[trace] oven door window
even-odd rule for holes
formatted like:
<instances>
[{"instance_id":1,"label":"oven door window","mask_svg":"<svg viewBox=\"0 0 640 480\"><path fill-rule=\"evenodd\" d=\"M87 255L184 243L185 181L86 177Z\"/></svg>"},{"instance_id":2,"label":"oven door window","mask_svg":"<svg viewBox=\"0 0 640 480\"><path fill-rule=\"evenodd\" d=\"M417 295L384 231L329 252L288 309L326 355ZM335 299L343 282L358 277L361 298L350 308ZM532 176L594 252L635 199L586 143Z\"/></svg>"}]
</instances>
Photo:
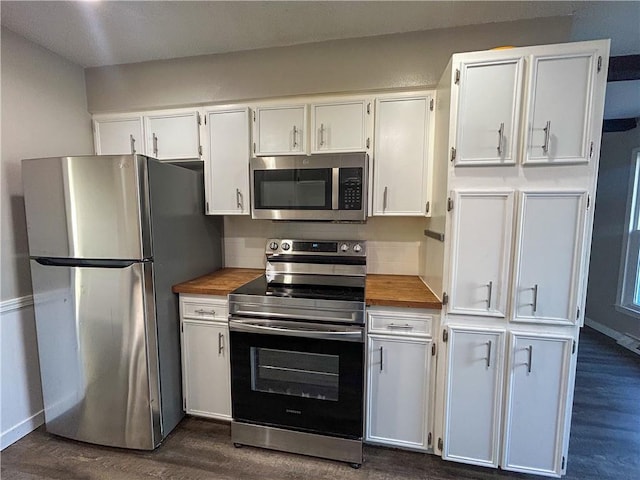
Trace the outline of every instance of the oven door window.
<instances>
[{"instance_id":1,"label":"oven door window","mask_svg":"<svg viewBox=\"0 0 640 480\"><path fill-rule=\"evenodd\" d=\"M322 354L271 349L267 348L251 347L252 386L252 390L261 392L274 393L335 402L338 398L339 386L339 356Z\"/></svg>"},{"instance_id":2,"label":"oven door window","mask_svg":"<svg viewBox=\"0 0 640 480\"><path fill-rule=\"evenodd\" d=\"M289 428L316 433L329 434L350 438L362 438L363 427L364 343L315 339L231 331L231 373L233 418L238 421Z\"/></svg>"},{"instance_id":3,"label":"oven door window","mask_svg":"<svg viewBox=\"0 0 640 480\"><path fill-rule=\"evenodd\" d=\"M320 169L292 169L270 170L254 170L254 182L255 208L260 209L305 210L332 210L332 169L328 168Z\"/></svg>"}]
</instances>

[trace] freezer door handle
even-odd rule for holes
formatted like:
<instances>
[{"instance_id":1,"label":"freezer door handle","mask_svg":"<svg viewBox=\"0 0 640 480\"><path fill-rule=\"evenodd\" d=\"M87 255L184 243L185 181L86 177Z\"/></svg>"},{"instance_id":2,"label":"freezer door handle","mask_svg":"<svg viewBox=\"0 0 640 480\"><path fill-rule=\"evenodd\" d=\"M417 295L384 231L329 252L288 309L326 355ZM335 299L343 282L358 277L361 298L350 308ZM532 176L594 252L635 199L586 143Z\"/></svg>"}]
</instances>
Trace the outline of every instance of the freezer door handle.
<instances>
[{"instance_id":1,"label":"freezer door handle","mask_svg":"<svg viewBox=\"0 0 640 480\"><path fill-rule=\"evenodd\" d=\"M33 258L36 262L44 266L76 267L112 268L127 268L136 263L141 261L135 260L100 260L102 259L93 260L69 258Z\"/></svg>"}]
</instances>

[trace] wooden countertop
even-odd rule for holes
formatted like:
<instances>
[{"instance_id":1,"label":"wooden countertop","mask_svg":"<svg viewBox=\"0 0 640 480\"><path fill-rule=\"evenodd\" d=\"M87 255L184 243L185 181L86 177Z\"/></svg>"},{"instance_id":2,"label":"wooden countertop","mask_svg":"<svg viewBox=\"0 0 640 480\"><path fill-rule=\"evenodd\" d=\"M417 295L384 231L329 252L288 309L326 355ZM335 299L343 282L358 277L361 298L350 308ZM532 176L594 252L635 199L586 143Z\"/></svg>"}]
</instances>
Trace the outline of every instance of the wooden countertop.
<instances>
[{"instance_id":1,"label":"wooden countertop","mask_svg":"<svg viewBox=\"0 0 640 480\"><path fill-rule=\"evenodd\" d=\"M223 268L212 273L178 284L172 287L173 293L214 295L221 296L225 296L232 292L232 291L258 277L264 273L264 269L230 268Z\"/></svg>"},{"instance_id":2,"label":"wooden countertop","mask_svg":"<svg viewBox=\"0 0 640 480\"><path fill-rule=\"evenodd\" d=\"M422 281L418 276L399 275L368 274L366 280L366 306L389 306L415 308L435 309L439 310L442 308L442 304L434 294Z\"/></svg>"},{"instance_id":3,"label":"wooden countertop","mask_svg":"<svg viewBox=\"0 0 640 480\"><path fill-rule=\"evenodd\" d=\"M389 306L413 308L442 309L442 304L428 287L417 276L369 274L366 279L366 305L371 306ZM225 296L237 288L262 275L265 271L261 269L231 268L224 268L214 272L173 286L172 291L176 293Z\"/></svg>"}]
</instances>

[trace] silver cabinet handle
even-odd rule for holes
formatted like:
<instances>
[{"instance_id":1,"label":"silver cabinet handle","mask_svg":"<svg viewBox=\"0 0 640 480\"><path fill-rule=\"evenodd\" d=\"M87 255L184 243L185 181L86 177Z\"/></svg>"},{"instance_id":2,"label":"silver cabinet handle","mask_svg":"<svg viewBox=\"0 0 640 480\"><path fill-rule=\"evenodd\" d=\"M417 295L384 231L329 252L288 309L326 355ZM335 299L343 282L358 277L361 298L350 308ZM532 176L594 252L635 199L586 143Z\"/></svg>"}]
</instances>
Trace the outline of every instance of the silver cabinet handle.
<instances>
[{"instance_id":1,"label":"silver cabinet handle","mask_svg":"<svg viewBox=\"0 0 640 480\"><path fill-rule=\"evenodd\" d=\"M152 133L153 145L153 151L155 156L157 157L158 155L158 138L155 133Z\"/></svg>"},{"instance_id":2,"label":"silver cabinet handle","mask_svg":"<svg viewBox=\"0 0 640 480\"><path fill-rule=\"evenodd\" d=\"M533 288L532 287L533 293L533 300L532 305L533 313L535 314L537 310L538 294L538 284L535 284Z\"/></svg>"},{"instance_id":3,"label":"silver cabinet handle","mask_svg":"<svg viewBox=\"0 0 640 480\"><path fill-rule=\"evenodd\" d=\"M223 344L223 334L220 332L218 336L218 355L221 355L224 347Z\"/></svg>"},{"instance_id":4,"label":"silver cabinet handle","mask_svg":"<svg viewBox=\"0 0 640 480\"><path fill-rule=\"evenodd\" d=\"M242 209L242 195L239 189L237 187L236 192L237 208Z\"/></svg>"},{"instance_id":5,"label":"silver cabinet handle","mask_svg":"<svg viewBox=\"0 0 640 480\"><path fill-rule=\"evenodd\" d=\"M389 187L385 186L383 194L383 211L385 211L387 207L387 196L388 188Z\"/></svg>"},{"instance_id":6,"label":"silver cabinet handle","mask_svg":"<svg viewBox=\"0 0 640 480\"><path fill-rule=\"evenodd\" d=\"M490 368L491 364L491 356L492 346L492 342L490 339L487 343L488 350L487 355L487 362L486 367L489 368Z\"/></svg>"},{"instance_id":7,"label":"silver cabinet handle","mask_svg":"<svg viewBox=\"0 0 640 480\"><path fill-rule=\"evenodd\" d=\"M135 154L136 153L135 146L135 139L133 135L131 134L130 133L130 138L131 154Z\"/></svg>"},{"instance_id":8,"label":"silver cabinet handle","mask_svg":"<svg viewBox=\"0 0 640 480\"><path fill-rule=\"evenodd\" d=\"M413 326L409 324L400 325L392 323L391 323L387 325L387 328L392 329L413 329Z\"/></svg>"},{"instance_id":9,"label":"silver cabinet handle","mask_svg":"<svg viewBox=\"0 0 640 480\"><path fill-rule=\"evenodd\" d=\"M550 126L551 122L547 120L544 130L545 134L545 138L544 143L542 147L543 152L546 154L548 153L550 137Z\"/></svg>"},{"instance_id":10,"label":"silver cabinet handle","mask_svg":"<svg viewBox=\"0 0 640 480\"><path fill-rule=\"evenodd\" d=\"M528 349L527 347L528 353L527 373L531 373L532 369L532 353L533 349L532 345L529 345Z\"/></svg>"},{"instance_id":11,"label":"silver cabinet handle","mask_svg":"<svg viewBox=\"0 0 640 480\"><path fill-rule=\"evenodd\" d=\"M498 144L497 149L498 155L502 156L503 150L502 146L503 142L504 128L504 123L502 122L498 131Z\"/></svg>"},{"instance_id":12,"label":"silver cabinet handle","mask_svg":"<svg viewBox=\"0 0 640 480\"><path fill-rule=\"evenodd\" d=\"M297 140L297 135L298 131L296 125L294 125L293 128L293 147L296 148L297 148L298 145Z\"/></svg>"},{"instance_id":13,"label":"silver cabinet handle","mask_svg":"<svg viewBox=\"0 0 640 480\"><path fill-rule=\"evenodd\" d=\"M202 309L199 309L195 310L195 313L200 314L202 315L207 314L215 316L215 310L208 310Z\"/></svg>"},{"instance_id":14,"label":"silver cabinet handle","mask_svg":"<svg viewBox=\"0 0 640 480\"><path fill-rule=\"evenodd\" d=\"M493 283L491 280L487 285L488 289L487 307L487 311L491 309L492 295L492 287Z\"/></svg>"},{"instance_id":15,"label":"silver cabinet handle","mask_svg":"<svg viewBox=\"0 0 640 480\"><path fill-rule=\"evenodd\" d=\"M324 146L324 126L321 122L320 129L320 137L319 144L320 146Z\"/></svg>"},{"instance_id":16,"label":"silver cabinet handle","mask_svg":"<svg viewBox=\"0 0 640 480\"><path fill-rule=\"evenodd\" d=\"M384 371L383 370L383 348L381 345L380 350L380 372Z\"/></svg>"}]
</instances>

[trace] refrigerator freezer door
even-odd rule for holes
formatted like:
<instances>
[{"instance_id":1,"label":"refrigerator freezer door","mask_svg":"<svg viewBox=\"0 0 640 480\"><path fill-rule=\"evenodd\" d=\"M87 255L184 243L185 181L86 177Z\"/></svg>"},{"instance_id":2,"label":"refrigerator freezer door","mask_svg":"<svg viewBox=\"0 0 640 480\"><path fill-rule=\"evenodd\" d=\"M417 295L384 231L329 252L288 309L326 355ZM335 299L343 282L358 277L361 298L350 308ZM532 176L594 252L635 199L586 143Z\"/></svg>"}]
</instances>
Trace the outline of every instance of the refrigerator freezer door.
<instances>
[{"instance_id":1,"label":"refrigerator freezer door","mask_svg":"<svg viewBox=\"0 0 640 480\"><path fill-rule=\"evenodd\" d=\"M30 256L91 259L140 259L152 257L148 197L147 157L128 155L123 156L65 157L24 160L22 164L23 180Z\"/></svg>"},{"instance_id":2,"label":"refrigerator freezer door","mask_svg":"<svg viewBox=\"0 0 640 480\"><path fill-rule=\"evenodd\" d=\"M43 265L31 259L32 277L46 426L48 432L77 440L109 446L139 449L154 449L160 442L163 435L160 416L158 360L151 262L135 263L119 268L104 268Z\"/></svg>"}]
</instances>

